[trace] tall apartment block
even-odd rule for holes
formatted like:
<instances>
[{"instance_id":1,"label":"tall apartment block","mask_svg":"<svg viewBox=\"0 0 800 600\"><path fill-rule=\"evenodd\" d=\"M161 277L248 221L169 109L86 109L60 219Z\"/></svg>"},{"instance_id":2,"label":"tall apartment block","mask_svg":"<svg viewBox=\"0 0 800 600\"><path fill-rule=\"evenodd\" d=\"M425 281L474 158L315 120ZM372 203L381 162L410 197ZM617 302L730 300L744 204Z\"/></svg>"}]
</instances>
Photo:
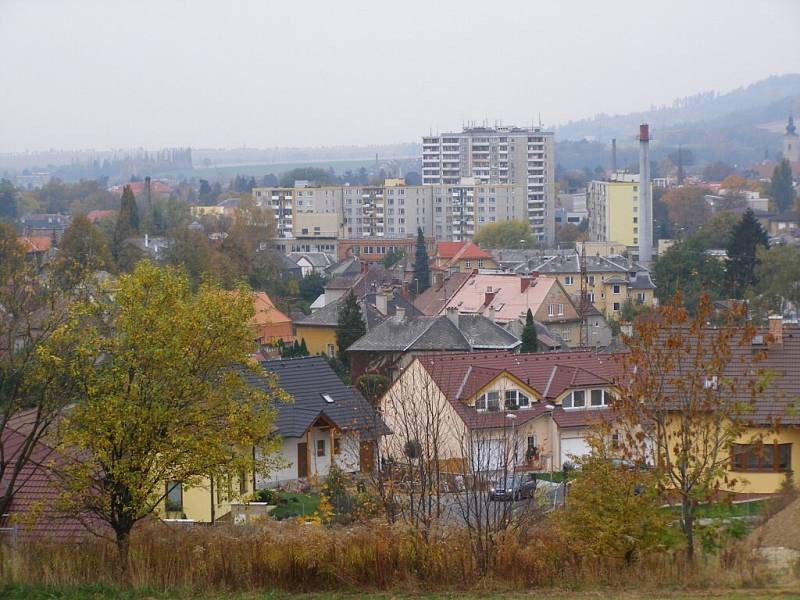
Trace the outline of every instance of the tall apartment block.
<instances>
[{"instance_id":1,"label":"tall apartment block","mask_svg":"<svg viewBox=\"0 0 800 600\"><path fill-rule=\"evenodd\" d=\"M286 238L312 236L334 237L338 239L398 239L416 235L417 229L421 228L426 236L448 241L468 241L486 224L527 217L526 188L523 184L483 184L473 178L460 178L453 184L410 186L403 185L399 180L387 180L383 186L351 186L272 188L254 188L253 193L256 202L273 210L279 237Z\"/></svg>"},{"instance_id":2,"label":"tall apartment block","mask_svg":"<svg viewBox=\"0 0 800 600\"><path fill-rule=\"evenodd\" d=\"M535 237L544 244L553 245L555 240L555 185L554 134L539 128L499 127L469 127L458 133L449 133L423 137L422 176L423 185L457 185L463 177L473 178L483 184L497 184L524 185L526 189L525 216L531 224Z\"/></svg>"},{"instance_id":3,"label":"tall apartment block","mask_svg":"<svg viewBox=\"0 0 800 600\"><path fill-rule=\"evenodd\" d=\"M623 244L630 248L632 252L638 252L640 227L646 225L640 220L639 175L613 172L608 181L590 181L587 187L587 204L589 227L589 236L592 241L615 242ZM649 224L652 240L652 220Z\"/></svg>"}]
</instances>

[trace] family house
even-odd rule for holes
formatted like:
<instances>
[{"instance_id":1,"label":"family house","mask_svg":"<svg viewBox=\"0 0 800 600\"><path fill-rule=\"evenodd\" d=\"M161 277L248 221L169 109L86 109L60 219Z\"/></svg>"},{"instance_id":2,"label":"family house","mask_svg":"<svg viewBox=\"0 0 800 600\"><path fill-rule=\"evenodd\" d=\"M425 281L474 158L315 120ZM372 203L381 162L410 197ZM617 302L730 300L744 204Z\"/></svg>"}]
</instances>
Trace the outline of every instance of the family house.
<instances>
[{"instance_id":1,"label":"family house","mask_svg":"<svg viewBox=\"0 0 800 600\"><path fill-rule=\"evenodd\" d=\"M384 440L387 448L402 448L404 444L393 443L405 431L414 430L407 422L408 415L436 414L440 435L438 454L443 462L490 471L509 466L503 465L504 457L510 457L516 470L558 470L566 463L589 452L587 436L591 428L598 420L611 418L610 404L619 367L611 356L582 351L544 354L514 354L510 352L484 352L419 356L402 372L380 401L381 414L392 433ZM476 466L476 455L484 458ZM505 450L509 446L514 450L509 455Z\"/></svg>"},{"instance_id":2,"label":"family house","mask_svg":"<svg viewBox=\"0 0 800 600\"><path fill-rule=\"evenodd\" d=\"M334 465L346 472L370 472L376 464L377 440L388 431L377 412L356 389L345 385L322 357L300 357L302 358L262 361L262 366L277 377L277 385L291 395L292 402L277 407L278 412L274 434L281 437L280 465L266 478L257 478L256 486L260 488L290 480L325 477ZM263 385L263 381L252 379L253 385Z\"/></svg>"},{"instance_id":3,"label":"family house","mask_svg":"<svg viewBox=\"0 0 800 600\"><path fill-rule=\"evenodd\" d=\"M492 255L473 242L467 241L463 242L439 242L436 247L436 253L433 259L434 267L448 274L456 272L471 272L477 269L495 269L497 266Z\"/></svg>"}]
</instances>

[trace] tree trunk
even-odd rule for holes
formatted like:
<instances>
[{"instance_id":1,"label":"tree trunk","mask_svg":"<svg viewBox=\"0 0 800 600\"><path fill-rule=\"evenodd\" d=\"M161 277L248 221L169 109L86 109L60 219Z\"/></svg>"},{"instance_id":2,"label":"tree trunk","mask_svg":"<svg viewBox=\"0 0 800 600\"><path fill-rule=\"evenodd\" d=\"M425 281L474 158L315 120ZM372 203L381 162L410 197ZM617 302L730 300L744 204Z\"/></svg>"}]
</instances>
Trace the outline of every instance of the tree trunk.
<instances>
[{"instance_id":1,"label":"tree trunk","mask_svg":"<svg viewBox=\"0 0 800 600\"><path fill-rule=\"evenodd\" d=\"M694 518L693 509L694 511L694 506L690 498L686 497L683 497L681 506L682 512L682 521L684 533L686 537L687 546L686 550L687 554L687 558L691 561L694 557L694 539L693 534Z\"/></svg>"},{"instance_id":2,"label":"tree trunk","mask_svg":"<svg viewBox=\"0 0 800 600\"><path fill-rule=\"evenodd\" d=\"M118 554L120 577L124 584L130 584L129 560L130 530L126 531L116 531L116 543Z\"/></svg>"}]
</instances>

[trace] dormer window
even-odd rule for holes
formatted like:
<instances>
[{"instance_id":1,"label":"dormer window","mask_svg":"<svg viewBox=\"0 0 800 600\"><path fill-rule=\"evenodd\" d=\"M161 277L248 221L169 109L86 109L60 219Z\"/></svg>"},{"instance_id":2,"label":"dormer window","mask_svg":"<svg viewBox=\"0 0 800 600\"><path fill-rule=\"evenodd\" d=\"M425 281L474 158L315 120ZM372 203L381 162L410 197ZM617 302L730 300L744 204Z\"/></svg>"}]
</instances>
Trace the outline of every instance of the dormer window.
<instances>
[{"instance_id":1,"label":"dormer window","mask_svg":"<svg viewBox=\"0 0 800 600\"><path fill-rule=\"evenodd\" d=\"M519 390L506 390L505 395L505 409L524 408L529 408L530 404L530 400L529 397Z\"/></svg>"},{"instance_id":2,"label":"dormer window","mask_svg":"<svg viewBox=\"0 0 800 600\"><path fill-rule=\"evenodd\" d=\"M578 408L584 408L586 404L585 390L574 390L571 394L564 398L562 404L563 408L567 409Z\"/></svg>"},{"instance_id":3,"label":"dormer window","mask_svg":"<svg viewBox=\"0 0 800 600\"><path fill-rule=\"evenodd\" d=\"M496 391L488 392L483 394L477 398L475 406L477 411L495 411L499 410L499 403L500 393Z\"/></svg>"}]
</instances>

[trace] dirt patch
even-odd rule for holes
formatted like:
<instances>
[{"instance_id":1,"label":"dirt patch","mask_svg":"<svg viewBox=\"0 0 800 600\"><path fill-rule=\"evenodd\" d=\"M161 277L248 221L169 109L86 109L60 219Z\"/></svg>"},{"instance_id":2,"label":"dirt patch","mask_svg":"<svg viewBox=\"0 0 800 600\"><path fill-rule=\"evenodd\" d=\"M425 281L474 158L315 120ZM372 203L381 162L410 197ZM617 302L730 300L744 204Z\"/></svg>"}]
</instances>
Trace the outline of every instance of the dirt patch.
<instances>
[{"instance_id":1,"label":"dirt patch","mask_svg":"<svg viewBox=\"0 0 800 600\"><path fill-rule=\"evenodd\" d=\"M800 551L800 498L790 504L784 509L776 514L751 533L749 540L754 546L763 548L768 547L781 547Z\"/></svg>"}]
</instances>

